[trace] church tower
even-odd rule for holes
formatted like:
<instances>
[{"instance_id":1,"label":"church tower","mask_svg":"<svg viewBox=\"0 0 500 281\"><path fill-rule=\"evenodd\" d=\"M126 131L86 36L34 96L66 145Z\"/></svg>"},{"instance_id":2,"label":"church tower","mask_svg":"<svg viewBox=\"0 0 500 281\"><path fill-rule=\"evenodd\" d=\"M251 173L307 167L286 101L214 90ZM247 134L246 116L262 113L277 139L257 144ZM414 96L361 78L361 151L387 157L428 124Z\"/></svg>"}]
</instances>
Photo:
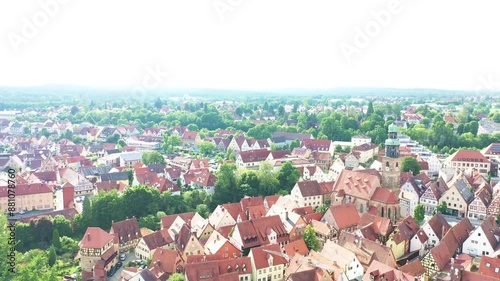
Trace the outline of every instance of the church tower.
<instances>
[{"instance_id":1,"label":"church tower","mask_svg":"<svg viewBox=\"0 0 500 281\"><path fill-rule=\"evenodd\" d=\"M397 138L397 133L398 127L392 123L388 128L388 138L385 142L385 154L382 158L382 186L392 190L398 195L400 186L401 166L401 159L399 150L400 142Z\"/></svg>"}]
</instances>

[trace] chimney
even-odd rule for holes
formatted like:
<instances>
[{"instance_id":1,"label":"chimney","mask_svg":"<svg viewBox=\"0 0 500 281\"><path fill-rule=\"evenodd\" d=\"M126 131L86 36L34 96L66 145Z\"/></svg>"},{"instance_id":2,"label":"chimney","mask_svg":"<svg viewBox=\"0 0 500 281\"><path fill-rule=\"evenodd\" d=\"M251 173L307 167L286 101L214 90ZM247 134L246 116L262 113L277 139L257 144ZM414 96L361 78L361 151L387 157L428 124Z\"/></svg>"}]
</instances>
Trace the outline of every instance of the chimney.
<instances>
[{"instance_id":1,"label":"chimney","mask_svg":"<svg viewBox=\"0 0 500 281\"><path fill-rule=\"evenodd\" d=\"M285 220L288 220L288 211L286 211L285 214Z\"/></svg>"},{"instance_id":2,"label":"chimney","mask_svg":"<svg viewBox=\"0 0 500 281\"><path fill-rule=\"evenodd\" d=\"M87 233L87 241L90 241L90 233Z\"/></svg>"}]
</instances>

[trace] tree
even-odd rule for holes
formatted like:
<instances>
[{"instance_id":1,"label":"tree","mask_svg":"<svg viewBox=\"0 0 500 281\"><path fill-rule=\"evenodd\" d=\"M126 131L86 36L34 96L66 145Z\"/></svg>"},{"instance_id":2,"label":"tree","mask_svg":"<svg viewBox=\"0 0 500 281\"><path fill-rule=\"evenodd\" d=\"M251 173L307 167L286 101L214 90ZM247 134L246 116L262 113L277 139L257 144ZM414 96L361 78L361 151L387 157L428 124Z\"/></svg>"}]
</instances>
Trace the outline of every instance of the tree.
<instances>
[{"instance_id":1,"label":"tree","mask_svg":"<svg viewBox=\"0 0 500 281\"><path fill-rule=\"evenodd\" d=\"M414 212L414 219L419 223L420 223L424 220L425 216L425 210L423 205L421 204L419 204L415 207Z\"/></svg>"},{"instance_id":2,"label":"tree","mask_svg":"<svg viewBox=\"0 0 500 281\"><path fill-rule=\"evenodd\" d=\"M436 211L437 212L442 214L446 213L448 208L447 207L447 203L444 201L442 202L437 206Z\"/></svg>"},{"instance_id":3,"label":"tree","mask_svg":"<svg viewBox=\"0 0 500 281\"><path fill-rule=\"evenodd\" d=\"M263 196L272 195L276 194L276 193L279 189L279 182L276 177L276 175L273 171L273 167L269 162L263 161L260 165L257 175L259 179L259 195Z\"/></svg>"},{"instance_id":4,"label":"tree","mask_svg":"<svg viewBox=\"0 0 500 281\"><path fill-rule=\"evenodd\" d=\"M54 217L53 224L54 229L57 230L60 236L66 236L70 237L73 236L73 230L71 224L71 222L63 216L62 215L58 215Z\"/></svg>"},{"instance_id":5,"label":"tree","mask_svg":"<svg viewBox=\"0 0 500 281\"><path fill-rule=\"evenodd\" d=\"M165 160L163 156L160 152L156 151L151 151L153 152L144 152L142 156L142 161L145 165L156 164L166 164Z\"/></svg>"},{"instance_id":6,"label":"tree","mask_svg":"<svg viewBox=\"0 0 500 281\"><path fill-rule=\"evenodd\" d=\"M330 207L326 204L321 204L321 205L316 207L315 212L320 212L323 216L329 208Z\"/></svg>"},{"instance_id":7,"label":"tree","mask_svg":"<svg viewBox=\"0 0 500 281\"><path fill-rule=\"evenodd\" d=\"M367 114L365 115L369 116L374 113L373 103L371 100L368 105Z\"/></svg>"},{"instance_id":8,"label":"tree","mask_svg":"<svg viewBox=\"0 0 500 281\"><path fill-rule=\"evenodd\" d=\"M182 141L181 137L179 135L173 134L171 135L164 135L163 140L164 138L163 150L168 154L173 154L174 150L175 147L180 145Z\"/></svg>"},{"instance_id":9,"label":"tree","mask_svg":"<svg viewBox=\"0 0 500 281\"><path fill-rule=\"evenodd\" d=\"M200 204L196 206L196 213L197 213L204 218L208 218L210 211L207 205L205 204Z\"/></svg>"},{"instance_id":10,"label":"tree","mask_svg":"<svg viewBox=\"0 0 500 281\"><path fill-rule=\"evenodd\" d=\"M50 247L49 251L49 255L48 262L49 266L53 266L55 264L57 257L56 252L54 247Z\"/></svg>"},{"instance_id":11,"label":"tree","mask_svg":"<svg viewBox=\"0 0 500 281\"><path fill-rule=\"evenodd\" d=\"M55 229L53 230L52 239L52 245L55 249L60 250L61 248L61 244L59 232L57 229Z\"/></svg>"},{"instance_id":12,"label":"tree","mask_svg":"<svg viewBox=\"0 0 500 281\"><path fill-rule=\"evenodd\" d=\"M171 275L168 279L168 281L185 281L185 276L183 274L179 273L175 273Z\"/></svg>"},{"instance_id":13,"label":"tree","mask_svg":"<svg viewBox=\"0 0 500 281\"><path fill-rule=\"evenodd\" d=\"M187 129L190 131L197 132L199 131L199 127L195 124L191 123L192 124L187 125Z\"/></svg>"},{"instance_id":14,"label":"tree","mask_svg":"<svg viewBox=\"0 0 500 281\"><path fill-rule=\"evenodd\" d=\"M134 170L132 168L128 168L123 170L125 172L127 172L128 176L128 185L131 186L132 186L134 179Z\"/></svg>"},{"instance_id":15,"label":"tree","mask_svg":"<svg viewBox=\"0 0 500 281\"><path fill-rule=\"evenodd\" d=\"M405 156L407 157L403 157L401 165L402 166L401 168L403 172L412 172L414 176L419 174L421 170L421 166L420 165L415 158L414 158L410 156Z\"/></svg>"},{"instance_id":16,"label":"tree","mask_svg":"<svg viewBox=\"0 0 500 281\"><path fill-rule=\"evenodd\" d=\"M308 224L303 234L303 239L305 243L309 250L312 250L317 251L320 249L321 245L321 241L317 238L315 230L309 225Z\"/></svg>"},{"instance_id":17,"label":"tree","mask_svg":"<svg viewBox=\"0 0 500 281\"><path fill-rule=\"evenodd\" d=\"M300 146L300 140L298 139L296 139L290 143L290 151L293 151L294 148L299 148Z\"/></svg>"},{"instance_id":18,"label":"tree","mask_svg":"<svg viewBox=\"0 0 500 281\"><path fill-rule=\"evenodd\" d=\"M278 171L277 179L281 188L286 190L290 192L299 179L300 177L300 173L298 169L291 164L291 162L285 162L282 166L279 172Z\"/></svg>"},{"instance_id":19,"label":"tree","mask_svg":"<svg viewBox=\"0 0 500 281\"><path fill-rule=\"evenodd\" d=\"M215 152L217 148L216 147L214 143L210 141L202 141L198 146L199 150L202 154L206 156L211 155Z\"/></svg>"},{"instance_id":20,"label":"tree","mask_svg":"<svg viewBox=\"0 0 500 281\"><path fill-rule=\"evenodd\" d=\"M214 189L214 193L212 196L212 209L213 209L220 204L224 204L230 202L236 202L240 201L244 194L237 183L237 180L235 175L236 167L234 164L225 163L220 166L220 169L217 175L218 180L216 181Z\"/></svg>"}]
</instances>

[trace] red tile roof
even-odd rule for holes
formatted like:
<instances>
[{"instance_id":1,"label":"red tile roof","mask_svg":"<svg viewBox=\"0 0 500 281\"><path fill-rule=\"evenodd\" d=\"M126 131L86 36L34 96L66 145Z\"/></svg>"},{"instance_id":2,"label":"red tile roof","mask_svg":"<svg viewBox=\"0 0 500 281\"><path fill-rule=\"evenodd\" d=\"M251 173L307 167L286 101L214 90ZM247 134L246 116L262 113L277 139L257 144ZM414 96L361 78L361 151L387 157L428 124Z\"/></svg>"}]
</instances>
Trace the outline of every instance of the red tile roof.
<instances>
[{"instance_id":1,"label":"red tile roof","mask_svg":"<svg viewBox=\"0 0 500 281\"><path fill-rule=\"evenodd\" d=\"M38 194L53 193L52 189L46 184L42 183L34 183L30 184L17 184L15 191L16 196L31 195ZM0 186L0 198L3 197L7 197L8 195L8 187L6 186Z\"/></svg>"},{"instance_id":2,"label":"red tile roof","mask_svg":"<svg viewBox=\"0 0 500 281\"><path fill-rule=\"evenodd\" d=\"M288 256L292 257L297 253L303 256L304 256L308 255L309 251L305 242L303 239L299 239L283 246L284 251Z\"/></svg>"},{"instance_id":3,"label":"red tile roof","mask_svg":"<svg viewBox=\"0 0 500 281\"><path fill-rule=\"evenodd\" d=\"M338 228L339 229L343 229L358 225L360 218L358 211L353 203L347 203L339 205L331 205L327 212L331 212L332 215Z\"/></svg>"},{"instance_id":4,"label":"red tile roof","mask_svg":"<svg viewBox=\"0 0 500 281\"><path fill-rule=\"evenodd\" d=\"M86 248L103 248L103 247L114 239L113 235L110 234L98 227L88 227L86 232L81 241L80 242L81 247Z\"/></svg>"},{"instance_id":5,"label":"red tile roof","mask_svg":"<svg viewBox=\"0 0 500 281\"><path fill-rule=\"evenodd\" d=\"M421 275L425 274L425 269L422 264L420 259L418 258L414 259L414 260L399 268L401 271L416 277L423 276Z\"/></svg>"},{"instance_id":6,"label":"red tile roof","mask_svg":"<svg viewBox=\"0 0 500 281\"><path fill-rule=\"evenodd\" d=\"M257 149L259 150L240 151L239 156L243 162L244 163L260 162L266 160L270 153L271 153L269 150L265 149Z\"/></svg>"},{"instance_id":7,"label":"red tile roof","mask_svg":"<svg viewBox=\"0 0 500 281\"><path fill-rule=\"evenodd\" d=\"M192 219L195 214L194 212L188 212L186 213L176 214L164 216L161 219L161 228L164 229L168 229L173 223L177 217L181 217L186 223Z\"/></svg>"},{"instance_id":8,"label":"red tile roof","mask_svg":"<svg viewBox=\"0 0 500 281\"><path fill-rule=\"evenodd\" d=\"M332 140L312 139L304 139L303 141L302 139L301 147L305 147L313 151L329 151L332 142L330 141Z\"/></svg>"},{"instance_id":9,"label":"red tile roof","mask_svg":"<svg viewBox=\"0 0 500 281\"><path fill-rule=\"evenodd\" d=\"M500 259L487 256L482 256L478 271L479 274L486 276L494 277L498 279L500 279Z\"/></svg>"},{"instance_id":10,"label":"red tile roof","mask_svg":"<svg viewBox=\"0 0 500 281\"><path fill-rule=\"evenodd\" d=\"M137 220L134 216L133 218L120 221L116 222L112 222L111 227L110 233L112 233L118 240L120 244L127 243L134 240L142 238L142 235Z\"/></svg>"},{"instance_id":11,"label":"red tile roof","mask_svg":"<svg viewBox=\"0 0 500 281\"><path fill-rule=\"evenodd\" d=\"M488 163L489 161L480 151L474 150L460 150L456 152L451 161L470 162L479 162Z\"/></svg>"},{"instance_id":12,"label":"red tile roof","mask_svg":"<svg viewBox=\"0 0 500 281\"><path fill-rule=\"evenodd\" d=\"M255 266L257 270L267 268L270 266L268 260L271 255L273 258L273 266L279 265L283 265L287 264L287 263L286 259L280 256L268 253L264 250L268 250L276 252L281 252L280 246L277 244L270 244L272 245L263 246L255 248L252 248L249 255L252 255L255 265Z\"/></svg>"},{"instance_id":13,"label":"red tile roof","mask_svg":"<svg viewBox=\"0 0 500 281\"><path fill-rule=\"evenodd\" d=\"M399 202L398 198L397 197L391 190L379 187L380 188L376 188L371 199L378 202L390 204L398 204Z\"/></svg>"},{"instance_id":14,"label":"red tile roof","mask_svg":"<svg viewBox=\"0 0 500 281\"><path fill-rule=\"evenodd\" d=\"M338 193L342 190L347 195L366 200L370 200L376 188L381 186L379 176L368 171L364 170L343 170L335 183L334 188L334 193Z\"/></svg>"}]
</instances>

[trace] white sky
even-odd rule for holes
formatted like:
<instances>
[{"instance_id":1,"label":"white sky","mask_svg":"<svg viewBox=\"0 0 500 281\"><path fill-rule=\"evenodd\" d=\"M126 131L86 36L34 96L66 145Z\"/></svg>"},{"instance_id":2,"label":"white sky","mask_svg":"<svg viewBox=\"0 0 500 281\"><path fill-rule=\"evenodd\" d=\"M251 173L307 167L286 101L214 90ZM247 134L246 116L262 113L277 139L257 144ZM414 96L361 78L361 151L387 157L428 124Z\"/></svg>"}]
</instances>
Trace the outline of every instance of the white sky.
<instances>
[{"instance_id":1,"label":"white sky","mask_svg":"<svg viewBox=\"0 0 500 281\"><path fill-rule=\"evenodd\" d=\"M387 9L392 0L301 0L114 0L65 0L66 4L58 4L58 11L30 38L23 36L24 18L32 22L35 15L43 19L43 10L40 4L57 0L2 0L0 6L0 86L21 86L55 84L69 84L95 86L139 86L143 85L180 88L187 87L230 88L298 88L363 87L429 88L474 90L488 79L500 90L500 54L500 0L400 0L398 9ZM381 10L394 12L386 25L352 56L349 64L340 47L342 42L355 48L356 28L364 30L374 18L372 14ZM169 73L168 77L159 76L158 84L153 80L146 82L149 69L156 69ZM233 9L224 13L222 21L213 5L214 3L234 5ZM16 48L12 40L18 43Z\"/></svg>"}]
</instances>

